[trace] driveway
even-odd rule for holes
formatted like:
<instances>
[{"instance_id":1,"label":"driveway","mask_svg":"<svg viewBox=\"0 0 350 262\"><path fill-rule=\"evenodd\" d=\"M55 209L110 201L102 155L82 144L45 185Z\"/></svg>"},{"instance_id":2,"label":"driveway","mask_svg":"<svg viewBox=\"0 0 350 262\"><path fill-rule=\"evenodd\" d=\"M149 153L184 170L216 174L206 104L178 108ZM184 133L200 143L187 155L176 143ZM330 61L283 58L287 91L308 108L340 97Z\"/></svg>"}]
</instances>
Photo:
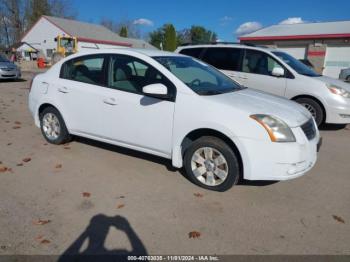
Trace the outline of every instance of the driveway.
<instances>
[{"instance_id":1,"label":"driveway","mask_svg":"<svg viewBox=\"0 0 350 262\"><path fill-rule=\"evenodd\" d=\"M350 254L350 129L331 126L321 132L324 140L317 164L307 175L294 180L282 182L245 182L224 193L205 191L190 183L179 171L172 168L170 161L140 153L80 138L66 145L57 146L46 144L39 129L35 126L27 108L27 101L29 81L17 82L0 82L0 254L46 254L83 253L122 254L133 252L156 254ZM25 74L27 81L32 75Z\"/></svg>"}]
</instances>

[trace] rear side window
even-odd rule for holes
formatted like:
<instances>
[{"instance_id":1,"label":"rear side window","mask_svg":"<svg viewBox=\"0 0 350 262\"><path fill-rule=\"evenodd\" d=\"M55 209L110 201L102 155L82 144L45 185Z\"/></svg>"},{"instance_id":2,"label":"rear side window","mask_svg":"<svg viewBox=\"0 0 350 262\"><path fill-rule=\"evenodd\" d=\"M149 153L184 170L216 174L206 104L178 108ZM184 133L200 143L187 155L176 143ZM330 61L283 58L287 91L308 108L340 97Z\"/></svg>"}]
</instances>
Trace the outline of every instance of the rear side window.
<instances>
[{"instance_id":1,"label":"rear side window","mask_svg":"<svg viewBox=\"0 0 350 262\"><path fill-rule=\"evenodd\" d=\"M224 70L236 71L240 71L240 67L242 50L238 48L227 48L223 47L225 48L208 48L205 53L202 59L202 60L211 65L219 69Z\"/></svg>"},{"instance_id":2,"label":"rear side window","mask_svg":"<svg viewBox=\"0 0 350 262\"><path fill-rule=\"evenodd\" d=\"M200 58L200 56L203 50L203 48L188 48L181 50L180 53L186 55L191 56L195 58Z\"/></svg>"},{"instance_id":3,"label":"rear side window","mask_svg":"<svg viewBox=\"0 0 350 262\"><path fill-rule=\"evenodd\" d=\"M104 70L106 63L106 55L93 55L91 56L85 56L73 59L66 62L62 65L60 77L66 79L81 82L97 85L104 85L105 81L105 77Z\"/></svg>"}]
</instances>

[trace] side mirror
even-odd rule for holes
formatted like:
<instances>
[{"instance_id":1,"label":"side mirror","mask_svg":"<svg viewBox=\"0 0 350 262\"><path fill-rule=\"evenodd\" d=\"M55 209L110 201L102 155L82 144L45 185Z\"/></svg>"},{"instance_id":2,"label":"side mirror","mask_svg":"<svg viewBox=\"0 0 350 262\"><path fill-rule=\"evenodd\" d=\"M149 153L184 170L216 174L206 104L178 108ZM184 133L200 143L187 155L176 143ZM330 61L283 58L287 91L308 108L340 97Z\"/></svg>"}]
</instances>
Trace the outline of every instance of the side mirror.
<instances>
[{"instance_id":1,"label":"side mirror","mask_svg":"<svg viewBox=\"0 0 350 262\"><path fill-rule=\"evenodd\" d=\"M158 83L156 84L152 84L145 86L144 86L142 90L144 94L152 97L161 98L167 98L168 96L168 89L165 85Z\"/></svg>"},{"instance_id":2,"label":"side mirror","mask_svg":"<svg viewBox=\"0 0 350 262\"><path fill-rule=\"evenodd\" d=\"M274 67L272 71L272 75L276 77L280 77L285 75L285 70L283 68L279 67Z\"/></svg>"}]
</instances>

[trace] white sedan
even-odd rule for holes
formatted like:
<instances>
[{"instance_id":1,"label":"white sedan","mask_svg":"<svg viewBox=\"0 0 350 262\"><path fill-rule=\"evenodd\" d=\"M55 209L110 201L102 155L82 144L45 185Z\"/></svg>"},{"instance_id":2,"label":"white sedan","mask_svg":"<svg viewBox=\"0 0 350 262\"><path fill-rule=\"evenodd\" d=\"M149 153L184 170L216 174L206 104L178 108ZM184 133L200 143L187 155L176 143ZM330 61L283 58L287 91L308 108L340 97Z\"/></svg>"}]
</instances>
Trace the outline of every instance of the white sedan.
<instances>
[{"instance_id":1,"label":"white sedan","mask_svg":"<svg viewBox=\"0 0 350 262\"><path fill-rule=\"evenodd\" d=\"M85 137L171 159L174 167L180 168L184 167L189 178L193 183L210 190L225 191L238 182L240 178L251 180L285 180L298 177L310 170L316 162L318 145L320 139L317 127L310 113L303 107L294 102L263 93L244 88L214 68L193 58L177 54L150 50L117 49L113 50L101 50L75 54L62 60L45 73L36 76L33 80L29 97L29 107L36 123L47 141L54 144L66 143L73 135Z\"/></svg>"}]
</instances>

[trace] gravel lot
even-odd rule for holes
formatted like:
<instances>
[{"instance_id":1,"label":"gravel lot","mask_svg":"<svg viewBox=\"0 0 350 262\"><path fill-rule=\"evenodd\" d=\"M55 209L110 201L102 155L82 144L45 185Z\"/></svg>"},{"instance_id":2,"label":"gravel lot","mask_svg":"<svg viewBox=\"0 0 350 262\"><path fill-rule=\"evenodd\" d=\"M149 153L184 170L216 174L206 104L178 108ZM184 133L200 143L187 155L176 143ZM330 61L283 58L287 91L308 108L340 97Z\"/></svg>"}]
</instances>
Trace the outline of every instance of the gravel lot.
<instances>
[{"instance_id":1,"label":"gravel lot","mask_svg":"<svg viewBox=\"0 0 350 262\"><path fill-rule=\"evenodd\" d=\"M35 126L27 108L27 101L29 81L17 82L0 82L0 162L0 254L39 254L90 253L116 254L133 252L155 254L350 254L350 129L330 126L321 132L324 140L317 164L307 175L294 180L283 182L245 182L224 193L205 191L191 184L178 170L174 170L167 160L80 138L64 146L47 145L39 130ZM189 238L189 232L198 232L195 238ZM27 81L31 75L25 74Z\"/></svg>"}]
</instances>

